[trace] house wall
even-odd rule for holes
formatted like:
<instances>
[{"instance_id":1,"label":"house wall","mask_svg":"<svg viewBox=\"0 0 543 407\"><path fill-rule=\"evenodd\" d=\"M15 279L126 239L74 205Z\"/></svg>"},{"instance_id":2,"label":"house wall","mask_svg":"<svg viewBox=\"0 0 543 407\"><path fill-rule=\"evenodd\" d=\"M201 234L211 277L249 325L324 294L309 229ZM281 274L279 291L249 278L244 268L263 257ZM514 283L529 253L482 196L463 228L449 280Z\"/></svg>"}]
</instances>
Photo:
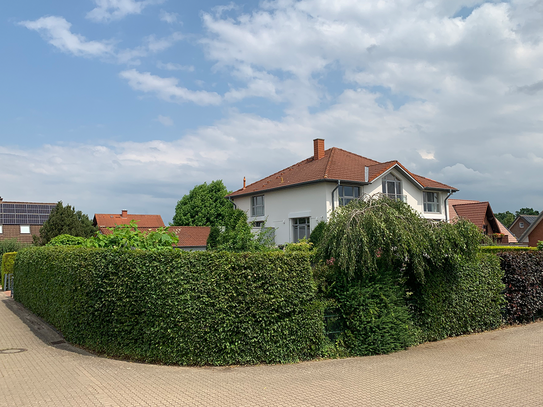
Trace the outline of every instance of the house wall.
<instances>
[{"instance_id":1,"label":"house wall","mask_svg":"<svg viewBox=\"0 0 543 407\"><path fill-rule=\"evenodd\" d=\"M275 243L279 245L292 241L292 223L294 218L310 217L310 232L314 229L318 222L327 220L327 216L331 209L331 193L336 185L330 182L319 182L321 183L309 184L295 187L255 194L254 196L264 195L264 216L255 217L251 216L251 197L247 196L233 199L237 207L247 213L249 221L266 221L266 226L275 228Z\"/></svg>"},{"instance_id":2,"label":"house wall","mask_svg":"<svg viewBox=\"0 0 543 407\"><path fill-rule=\"evenodd\" d=\"M15 239L19 242L24 243L29 243L29 244L33 242L32 235L36 235L39 236L39 231L42 226L40 225L30 225L30 234L20 234L20 225L2 225L2 233L0 233L0 240L4 240Z\"/></svg>"},{"instance_id":3,"label":"house wall","mask_svg":"<svg viewBox=\"0 0 543 407\"><path fill-rule=\"evenodd\" d=\"M530 225L523 217L519 217L509 229L517 238L521 236L527 229ZM520 222L524 222L524 228L520 228Z\"/></svg>"},{"instance_id":4,"label":"house wall","mask_svg":"<svg viewBox=\"0 0 543 407\"><path fill-rule=\"evenodd\" d=\"M441 191L431 191L427 190L426 192L437 192L439 197L441 213L424 213L423 190L419 189L409 178L399 171L394 171L384 174L375 180L369 185L363 186L363 192L369 195L372 195L378 193L382 193L382 181L384 176L390 173L402 181L403 195L406 195L406 202L424 218L444 221L446 219L445 214L445 205L444 201L448 193Z\"/></svg>"},{"instance_id":5,"label":"house wall","mask_svg":"<svg viewBox=\"0 0 543 407\"><path fill-rule=\"evenodd\" d=\"M529 241L528 245L531 247L537 247L538 241L543 241L543 221L540 221L531 232L529 235Z\"/></svg>"}]
</instances>

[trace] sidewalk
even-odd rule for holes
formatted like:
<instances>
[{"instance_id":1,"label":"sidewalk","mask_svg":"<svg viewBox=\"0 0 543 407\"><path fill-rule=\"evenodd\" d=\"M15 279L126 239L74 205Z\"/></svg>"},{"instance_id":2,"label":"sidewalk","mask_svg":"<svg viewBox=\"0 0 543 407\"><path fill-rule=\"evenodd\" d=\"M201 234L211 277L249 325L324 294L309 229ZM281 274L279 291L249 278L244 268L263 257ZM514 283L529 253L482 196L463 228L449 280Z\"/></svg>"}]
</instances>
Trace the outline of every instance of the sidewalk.
<instances>
[{"instance_id":1,"label":"sidewalk","mask_svg":"<svg viewBox=\"0 0 543 407\"><path fill-rule=\"evenodd\" d=\"M0 407L49 406L339 406L543 406L543 322L426 344L390 355L307 362L290 365L267 365L244 367L209 367L201 368L148 365L96 357L62 342L61 336L5 294L0 293Z\"/></svg>"}]
</instances>

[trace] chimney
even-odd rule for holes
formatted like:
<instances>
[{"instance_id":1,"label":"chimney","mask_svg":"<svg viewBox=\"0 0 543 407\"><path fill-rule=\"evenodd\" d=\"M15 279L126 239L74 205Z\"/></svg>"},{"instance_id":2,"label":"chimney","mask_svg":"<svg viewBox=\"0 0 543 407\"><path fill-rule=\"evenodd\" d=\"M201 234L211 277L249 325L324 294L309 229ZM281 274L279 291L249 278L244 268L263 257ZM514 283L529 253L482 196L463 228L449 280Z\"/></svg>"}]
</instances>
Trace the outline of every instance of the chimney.
<instances>
[{"instance_id":1,"label":"chimney","mask_svg":"<svg viewBox=\"0 0 543 407\"><path fill-rule=\"evenodd\" d=\"M121 215L121 217L127 217L127 210L123 209Z\"/></svg>"},{"instance_id":2,"label":"chimney","mask_svg":"<svg viewBox=\"0 0 543 407\"><path fill-rule=\"evenodd\" d=\"M244 177L243 182L243 189L246 189L246 177Z\"/></svg>"},{"instance_id":3,"label":"chimney","mask_svg":"<svg viewBox=\"0 0 543 407\"><path fill-rule=\"evenodd\" d=\"M314 160L318 160L324 157L325 154L324 139L314 139Z\"/></svg>"}]
</instances>

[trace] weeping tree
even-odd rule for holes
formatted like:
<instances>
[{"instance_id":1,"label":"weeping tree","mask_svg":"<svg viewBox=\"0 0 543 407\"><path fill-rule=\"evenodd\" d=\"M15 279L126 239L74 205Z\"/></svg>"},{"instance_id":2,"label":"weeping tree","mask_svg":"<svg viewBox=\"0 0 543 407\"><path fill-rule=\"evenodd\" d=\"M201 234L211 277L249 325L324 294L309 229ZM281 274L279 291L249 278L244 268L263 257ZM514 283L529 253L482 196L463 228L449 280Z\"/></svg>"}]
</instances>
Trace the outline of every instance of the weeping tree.
<instances>
[{"instance_id":1,"label":"weeping tree","mask_svg":"<svg viewBox=\"0 0 543 407\"><path fill-rule=\"evenodd\" d=\"M476 226L462 219L454 225L441 222L432 222L420 217L408 204L376 194L351 203L334 211L323 233L319 247L325 261L332 266L332 272L328 273L327 295L335 300L344 324L344 333L341 339L346 347L354 354L362 355L386 353L404 348L416 342L418 338L406 300L412 290L423 284L428 274L433 270L472 259L477 255L481 235Z\"/></svg>"}]
</instances>

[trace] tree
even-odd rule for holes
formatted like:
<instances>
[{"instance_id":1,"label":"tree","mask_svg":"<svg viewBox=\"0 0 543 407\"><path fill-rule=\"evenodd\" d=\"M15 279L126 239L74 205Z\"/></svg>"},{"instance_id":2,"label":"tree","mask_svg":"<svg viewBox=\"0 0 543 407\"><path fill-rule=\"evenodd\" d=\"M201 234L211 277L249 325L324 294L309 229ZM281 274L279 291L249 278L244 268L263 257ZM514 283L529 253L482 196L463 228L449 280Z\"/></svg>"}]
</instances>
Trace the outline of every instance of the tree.
<instances>
[{"instance_id":1,"label":"tree","mask_svg":"<svg viewBox=\"0 0 543 407\"><path fill-rule=\"evenodd\" d=\"M196 186L177 203L172 224L176 226L224 226L226 218L233 210L233 204L224 197L229 193L221 180L216 180L209 184L205 183Z\"/></svg>"},{"instance_id":2,"label":"tree","mask_svg":"<svg viewBox=\"0 0 543 407\"><path fill-rule=\"evenodd\" d=\"M523 215L539 215L539 211L537 211L532 208L521 208L520 210L516 212L516 216Z\"/></svg>"},{"instance_id":3,"label":"tree","mask_svg":"<svg viewBox=\"0 0 543 407\"><path fill-rule=\"evenodd\" d=\"M50 240L59 235L66 234L73 236L87 238L93 235L97 232L97 228L93 226L92 222L87 215L79 211L69 205L63 206L62 201L59 201L40 230L40 237L33 236L35 244L43 245L47 244Z\"/></svg>"},{"instance_id":4,"label":"tree","mask_svg":"<svg viewBox=\"0 0 543 407\"><path fill-rule=\"evenodd\" d=\"M507 212L499 213L495 213L495 217L506 227L509 228L512 224L515 219L515 215L509 211L505 211Z\"/></svg>"}]
</instances>

